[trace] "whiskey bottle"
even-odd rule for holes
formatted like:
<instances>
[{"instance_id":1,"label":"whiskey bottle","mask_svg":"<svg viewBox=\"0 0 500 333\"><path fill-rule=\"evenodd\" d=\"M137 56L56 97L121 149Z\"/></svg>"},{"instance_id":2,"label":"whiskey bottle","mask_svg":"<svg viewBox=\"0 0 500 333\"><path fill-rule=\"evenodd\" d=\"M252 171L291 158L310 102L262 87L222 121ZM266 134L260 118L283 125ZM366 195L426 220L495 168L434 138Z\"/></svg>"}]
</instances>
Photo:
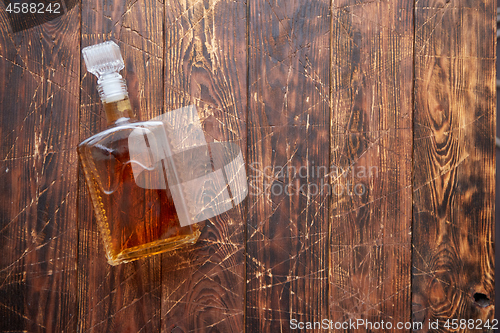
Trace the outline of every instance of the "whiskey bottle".
<instances>
[{"instance_id":1,"label":"whiskey bottle","mask_svg":"<svg viewBox=\"0 0 500 333\"><path fill-rule=\"evenodd\" d=\"M157 177L159 173L133 158L137 155L137 147L131 157L130 149L131 135L135 138L133 142L137 141L137 136L144 142L142 155L159 155L152 150L157 149L158 144L151 145L151 139L161 142L166 139L158 134L165 133L158 129L163 123L153 121L141 122L136 119L129 100L125 81L119 73L125 66L118 46L110 41L84 48L82 52L88 71L98 77L98 89L106 114L108 128L80 143L77 149L87 184L109 264L116 265L163 252L196 242L200 234L199 227L195 224L184 226L180 224L179 219L166 176L162 178L163 186L148 186L140 185L159 183L157 179L143 179ZM144 170L139 182L136 171L138 166ZM168 168L164 161L159 161L155 168ZM166 169L164 175L169 173Z\"/></svg>"}]
</instances>

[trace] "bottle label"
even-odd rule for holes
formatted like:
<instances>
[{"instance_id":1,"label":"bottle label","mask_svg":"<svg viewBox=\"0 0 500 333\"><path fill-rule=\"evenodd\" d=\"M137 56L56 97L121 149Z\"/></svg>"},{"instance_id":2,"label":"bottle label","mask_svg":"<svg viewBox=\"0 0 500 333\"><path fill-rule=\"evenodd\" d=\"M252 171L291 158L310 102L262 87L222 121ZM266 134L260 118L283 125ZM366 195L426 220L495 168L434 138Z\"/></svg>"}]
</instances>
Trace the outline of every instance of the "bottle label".
<instances>
[{"instance_id":1,"label":"bottle label","mask_svg":"<svg viewBox=\"0 0 500 333\"><path fill-rule=\"evenodd\" d=\"M247 180L244 161L240 147L236 144L231 142L221 142L207 143L201 125L195 106L188 106L162 115L142 124L131 132L128 139L130 156L134 178L138 186L147 189L169 189L172 196L181 226L190 225L218 215L238 205L248 194Z\"/></svg>"}]
</instances>

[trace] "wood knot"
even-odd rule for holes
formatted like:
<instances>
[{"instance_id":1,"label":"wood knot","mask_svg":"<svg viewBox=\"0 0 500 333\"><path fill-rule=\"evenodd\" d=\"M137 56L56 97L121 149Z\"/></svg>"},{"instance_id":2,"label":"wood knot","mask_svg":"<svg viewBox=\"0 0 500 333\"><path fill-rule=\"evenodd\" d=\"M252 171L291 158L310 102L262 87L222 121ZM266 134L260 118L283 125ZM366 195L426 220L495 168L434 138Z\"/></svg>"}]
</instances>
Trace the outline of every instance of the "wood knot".
<instances>
[{"instance_id":1,"label":"wood knot","mask_svg":"<svg viewBox=\"0 0 500 333\"><path fill-rule=\"evenodd\" d=\"M482 293L478 292L477 292L472 295L472 296L475 305L481 307L481 308L485 308L489 306L491 302L491 301L488 296Z\"/></svg>"}]
</instances>

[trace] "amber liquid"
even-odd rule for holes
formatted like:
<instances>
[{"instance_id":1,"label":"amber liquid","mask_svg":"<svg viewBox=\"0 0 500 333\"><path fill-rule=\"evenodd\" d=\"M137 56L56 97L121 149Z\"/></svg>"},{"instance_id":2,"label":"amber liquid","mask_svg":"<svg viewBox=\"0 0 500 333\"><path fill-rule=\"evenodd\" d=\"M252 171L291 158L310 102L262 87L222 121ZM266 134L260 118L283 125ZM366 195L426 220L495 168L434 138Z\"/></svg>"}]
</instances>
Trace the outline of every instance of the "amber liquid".
<instances>
[{"instance_id":1,"label":"amber liquid","mask_svg":"<svg viewBox=\"0 0 500 333\"><path fill-rule=\"evenodd\" d=\"M115 265L177 248L186 244L191 244L196 242L200 234L198 226L193 225L181 227L168 186L168 179L166 188L154 189L148 189L138 186L134 177L132 166L134 162L130 157L128 146L128 135L142 123L126 122L100 133L86 140L79 145L78 151L84 172L105 247L106 255L110 264ZM148 177L147 171L142 176Z\"/></svg>"}]
</instances>

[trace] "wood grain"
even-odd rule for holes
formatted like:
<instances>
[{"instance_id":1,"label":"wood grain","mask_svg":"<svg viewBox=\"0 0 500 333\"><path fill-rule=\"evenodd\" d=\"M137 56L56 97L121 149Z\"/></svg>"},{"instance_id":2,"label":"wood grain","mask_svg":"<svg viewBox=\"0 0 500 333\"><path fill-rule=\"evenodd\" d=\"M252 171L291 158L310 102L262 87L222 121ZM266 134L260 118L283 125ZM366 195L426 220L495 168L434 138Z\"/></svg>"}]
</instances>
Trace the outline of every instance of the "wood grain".
<instances>
[{"instance_id":1,"label":"wood grain","mask_svg":"<svg viewBox=\"0 0 500 333\"><path fill-rule=\"evenodd\" d=\"M329 85L330 1L251 1L249 13L249 116L248 176L250 184L247 241L247 298L246 327L248 332L289 332L293 321L319 321L328 316L328 193L321 187L327 173L322 167L329 167L328 153L329 137ZM320 175L311 173L316 167L320 167Z\"/></svg>"},{"instance_id":2,"label":"wood grain","mask_svg":"<svg viewBox=\"0 0 500 333\"><path fill-rule=\"evenodd\" d=\"M160 256L153 257L114 267L107 264L102 243L86 186L82 174L80 174L79 189L79 242L78 246L79 290L79 319L78 332L160 332L161 282ZM145 0L121 2L111 2L95 0L82 2L82 47L113 39L120 47L125 63L125 69L122 74L127 81L131 102L139 119L147 120L162 113L163 107L162 71L163 67L162 43L163 23L163 4L157 1ZM106 125L105 115L96 88L96 78L87 71L82 61L81 82L80 141L103 130Z\"/></svg>"},{"instance_id":3,"label":"wood grain","mask_svg":"<svg viewBox=\"0 0 500 333\"><path fill-rule=\"evenodd\" d=\"M413 1L390 1L381 2L347 1L335 2L332 12L332 105L330 139L333 193L330 208L330 234L331 238L330 271L330 319L336 322L344 322L362 320L374 323L391 323L392 329L387 328L383 331L400 332L405 330L395 328L398 322L409 322L411 318L410 296L411 238L411 160L412 135L411 120L413 23L412 18ZM359 326L354 331L371 332L370 326Z\"/></svg>"},{"instance_id":4,"label":"wood grain","mask_svg":"<svg viewBox=\"0 0 500 333\"><path fill-rule=\"evenodd\" d=\"M412 287L415 320L440 323L438 331L449 331L444 325L448 319L479 319L484 320L494 318L494 235L495 119L495 28L493 19L496 5L494 1L452 1L419 1L416 6L415 63L414 170L413 190L414 194L413 278ZM466 329L471 332L480 330Z\"/></svg>"},{"instance_id":5,"label":"wood grain","mask_svg":"<svg viewBox=\"0 0 500 333\"><path fill-rule=\"evenodd\" d=\"M247 78L246 73L246 2L221 0L217 1L176 0L166 2L165 47L165 112L189 105L196 105L207 141L232 141L240 145L245 157L246 149ZM244 245L246 210L245 201L235 208L201 224L203 228L200 240L193 247L180 250L163 256L162 265L162 332L244 332L244 290L245 286Z\"/></svg>"},{"instance_id":6,"label":"wood grain","mask_svg":"<svg viewBox=\"0 0 500 333\"><path fill-rule=\"evenodd\" d=\"M31 29L15 33L7 22L6 8L0 5L0 77L3 83L0 87L0 135L2 143L0 149L0 250L2 254L0 261L0 331L47 332L74 332L76 328L77 294L76 265L76 249L74 245L77 241L76 214L77 164L76 153L73 149L78 139L79 32L79 9L75 8L67 14Z\"/></svg>"}]
</instances>

